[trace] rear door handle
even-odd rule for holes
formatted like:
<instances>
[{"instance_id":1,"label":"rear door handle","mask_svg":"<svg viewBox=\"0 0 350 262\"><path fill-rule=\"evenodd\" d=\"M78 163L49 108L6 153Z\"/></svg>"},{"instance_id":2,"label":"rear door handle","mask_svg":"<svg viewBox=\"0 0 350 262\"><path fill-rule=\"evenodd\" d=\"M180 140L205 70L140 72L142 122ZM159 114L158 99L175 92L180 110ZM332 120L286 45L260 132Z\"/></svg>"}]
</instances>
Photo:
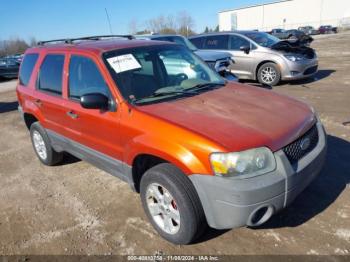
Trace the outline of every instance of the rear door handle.
<instances>
[{"instance_id":1,"label":"rear door handle","mask_svg":"<svg viewBox=\"0 0 350 262\"><path fill-rule=\"evenodd\" d=\"M72 111L68 111L66 114L73 119L79 118L78 117L78 115Z\"/></svg>"}]
</instances>

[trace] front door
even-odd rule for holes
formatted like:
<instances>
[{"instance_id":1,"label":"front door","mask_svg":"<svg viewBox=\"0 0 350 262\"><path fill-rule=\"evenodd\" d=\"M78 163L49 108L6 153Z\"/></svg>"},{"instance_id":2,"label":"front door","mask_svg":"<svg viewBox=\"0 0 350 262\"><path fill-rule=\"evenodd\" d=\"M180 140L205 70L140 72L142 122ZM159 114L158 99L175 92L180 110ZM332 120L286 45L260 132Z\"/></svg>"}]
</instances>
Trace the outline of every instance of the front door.
<instances>
[{"instance_id":1,"label":"front door","mask_svg":"<svg viewBox=\"0 0 350 262\"><path fill-rule=\"evenodd\" d=\"M253 56L254 56L251 44L249 41L242 37L237 35L230 35L229 44L229 52L233 55L232 60L233 58L233 64L231 67L231 72L235 74L238 78L243 79L254 79L254 75L253 68L254 60ZM242 51L241 48L243 47L248 47L250 48L249 52Z\"/></svg>"},{"instance_id":2,"label":"front door","mask_svg":"<svg viewBox=\"0 0 350 262\"><path fill-rule=\"evenodd\" d=\"M74 141L84 146L84 150L94 150L89 153L94 154L94 151L101 153L106 156L118 161L122 159L122 150L120 146L119 125L119 112L115 110L85 109L80 105L80 97L87 94L98 93L105 95L111 100L115 99L112 95L109 87L103 77L100 70L93 57L71 54L69 63L68 87L67 86L66 115L67 127L73 130Z\"/></svg>"}]
</instances>

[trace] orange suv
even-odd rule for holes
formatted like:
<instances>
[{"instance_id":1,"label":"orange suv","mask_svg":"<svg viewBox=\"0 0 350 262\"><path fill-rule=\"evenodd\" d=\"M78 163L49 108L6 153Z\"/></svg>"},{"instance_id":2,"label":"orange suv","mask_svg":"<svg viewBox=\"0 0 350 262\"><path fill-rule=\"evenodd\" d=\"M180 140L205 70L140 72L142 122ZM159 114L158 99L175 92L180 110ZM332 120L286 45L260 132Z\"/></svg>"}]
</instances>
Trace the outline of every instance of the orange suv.
<instances>
[{"instance_id":1,"label":"orange suv","mask_svg":"<svg viewBox=\"0 0 350 262\"><path fill-rule=\"evenodd\" d=\"M17 90L20 111L30 134L34 150L42 164L55 165L62 160L63 152L67 152L94 165L127 182L141 197L143 207L155 229L167 240L177 244L187 244L198 238L208 225L219 230L243 226L257 226L267 221L272 215L289 205L295 198L316 176L320 171L326 155L326 137L322 124L311 107L294 99L266 90L225 80L212 70L200 59L184 47L173 43L139 40L126 36L95 36L76 39L57 40L39 43L37 47L28 49L21 65Z\"/></svg>"}]
</instances>

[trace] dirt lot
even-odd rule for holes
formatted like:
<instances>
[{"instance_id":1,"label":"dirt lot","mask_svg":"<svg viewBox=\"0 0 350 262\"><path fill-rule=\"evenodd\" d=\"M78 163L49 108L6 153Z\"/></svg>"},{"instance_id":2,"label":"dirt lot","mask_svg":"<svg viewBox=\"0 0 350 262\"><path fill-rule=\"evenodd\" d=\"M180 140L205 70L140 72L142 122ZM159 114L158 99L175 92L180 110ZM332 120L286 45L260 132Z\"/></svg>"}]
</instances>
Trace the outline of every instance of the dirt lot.
<instances>
[{"instance_id":1,"label":"dirt lot","mask_svg":"<svg viewBox=\"0 0 350 262\"><path fill-rule=\"evenodd\" d=\"M314 79L274 87L274 91L296 97L313 105L319 113L328 133L329 152L323 172L296 200L289 208L274 217L265 225L256 229L243 228L226 231L211 230L196 244L181 247L167 243L155 233L143 212L138 195L132 192L126 184L84 162L68 158L63 165L52 167L43 166L37 159L32 149L28 133L16 110L17 106L14 88L16 81L0 82L0 254L154 254L158 251L168 254L344 254L350 254L350 87L350 34L341 34L320 37L312 44L318 51L321 69Z\"/></svg>"}]
</instances>

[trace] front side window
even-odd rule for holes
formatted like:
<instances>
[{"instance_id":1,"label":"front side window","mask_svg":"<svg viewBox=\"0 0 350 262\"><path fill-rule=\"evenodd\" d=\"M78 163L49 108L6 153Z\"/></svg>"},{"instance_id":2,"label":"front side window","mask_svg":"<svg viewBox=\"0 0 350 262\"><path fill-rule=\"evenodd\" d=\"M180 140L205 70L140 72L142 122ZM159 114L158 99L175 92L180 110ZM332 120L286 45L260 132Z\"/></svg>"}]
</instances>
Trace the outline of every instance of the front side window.
<instances>
[{"instance_id":1,"label":"front side window","mask_svg":"<svg viewBox=\"0 0 350 262\"><path fill-rule=\"evenodd\" d=\"M228 48L228 35L215 35L211 36L208 36L205 38L204 47L202 48L207 49L220 49L227 50Z\"/></svg>"},{"instance_id":2,"label":"front side window","mask_svg":"<svg viewBox=\"0 0 350 262\"><path fill-rule=\"evenodd\" d=\"M26 54L24 58L22 64L20 68L19 77L20 84L25 86L28 85L31 76L35 65L37 61L39 55L34 53L30 54Z\"/></svg>"},{"instance_id":3,"label":"front side window","mask_svg":"<svg viewBox=\"0 0 350 262\"><path fill-rule=\"evenodd\" d=\"M94 61L89 58L82 56L72 55L70 60L69 67L69 85L68 83L69 91L69 97L73 99L78 99L85 94L98 93L102 94L108 97L110 97L109 89L96 65Z\"/></svg>"},{"instance_id":4,"label":"front side window","mask_svg":"<svg viewBox=\"0 0 350 262\"><path fill-rule=\"evenodd\" d=\"M232 50L239 51L242 46L250 46L250 42L243 38L239 36L233 35L231 35L230 38L230 50Z\"/></svg>"},{"instance_id":5,"label":"front side window","mask_svg":"<svg viewBox=\"0 0 350 262\"><path fill-rule=\"evenodd\" d=\"M63 70L64 60L65 56L58 54L48 54L44 59L39 72L37 84L37 89L45 91L55 94L62 94L62 84Z\"/></svg>"},{"instance_id":6,"label":"front side window","mask_svg":"<svg viewBox=\"0 0 350 262\"><path fill-rule=\"evenodd\" d=\"M174 99L180 96L196 95L203 92L196 89L208 85L221 85L225 82L218 74L210 69L202 60L198 58L189 50L183 46L171 45L157 45L155 46L147 46L129 49L111 51L104 53L103 57L106 65L121 93L126 100L133 103L151 103L168 99Z\"/></svg>"}]
</instances>

